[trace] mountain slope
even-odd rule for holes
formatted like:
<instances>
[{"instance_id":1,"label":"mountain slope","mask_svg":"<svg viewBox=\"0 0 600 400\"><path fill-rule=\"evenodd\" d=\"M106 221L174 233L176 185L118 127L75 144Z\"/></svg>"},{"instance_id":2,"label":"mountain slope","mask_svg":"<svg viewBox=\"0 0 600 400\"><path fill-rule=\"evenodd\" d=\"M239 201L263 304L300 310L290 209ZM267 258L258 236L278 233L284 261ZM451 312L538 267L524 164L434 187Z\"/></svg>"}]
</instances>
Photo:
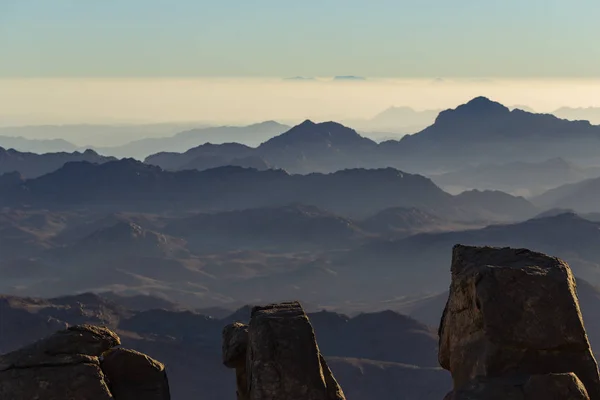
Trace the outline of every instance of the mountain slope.
<instances>
[{"instance_id":1,"label":"mountain slope","mask_svg":"<svg viewBox=\"0 0 600 400\"><path fill-rule=\"evenodd\" d=\"M253 148L237 143L225 143L216 145L207 143L206 144L191 148L183 153L163 152L150 155L144 161L145 163L158 166L166 170L200 169L201 170L231 165L233 160L252 156L254 153Z\"/></svg>"},{"instance_id":2,"label":"mountain slope","mask_svg":"<svg viewBox=\"0 0 600 400\"><path fill-rule=\"evenodd\" d=\"M160 166L165 169L174 170L184 169L201 165L202 168L239 164L235 159L254 157L264 160L266 164L295 173L326 172L332 172L342 169L376 165L377 159L376 154L377 144L371 140L361 136L356 131L334 122L314 123L308 120L279 135L271 138L254 148L236 143L224 143L219 145L207 144L193 148L183 153L163 152L151 155L144 162Z\"/></svg>"},{"instance_id":3,"label":"mountain slope","mask_svg":"<svg viewBox=\"0 0 600 400\"><path fill-rule=\"evenodd\" d=\"M286 132L263 143L256 149L257 153L274 165L279 166L290 171L305 173L317 171L332 172L340 169L361 167L363 161L370 157L372 152L376 151L378 145L371 140L361 136L356 131L334 122L326 122L317 124L307 120Z\"/></svg>"},{"instance_id":4,"label":"mountain slope","mask_svg":"<svg viewBox=\"0 0 600 400\"><path fill-rule=\"evenodd\" d=\"M180 212L192 209L198 211L221 211L296 204L312 205L347 217L363 218L385 209L395 207L416 207L466 220L512 220L532 216L540 212L525 200L497 192L476 192L454 197L443 191L430 180L420 175L410 174L390 168L369 170L363 169L350 169L327 174L291 175L281 170L260 171L232 166L200 171L193 170L170 172L129 158L99 165L82 162L68 163L61 169L36 179L29 180L0 192L0 206L26 205L36 207L100 207L105 210L119 212L131 210L138 212L153 210Z\"/></svg>"},{"instance_id":5,"label":"mountain slope","mask_svg":"<svg viewBox=\"0 0 600 400\"><path fill-rule=\"evenodd\" d=\"M77 146L62 139L32 139L16 136L0 136L0 147L7 149L13 149L22 152L42 153L61 152L73 152L77 150ZM0 127L0 132L3 130Z\"/></svg>"},{"instance_id":6,"label":"mountain slope","mask_svg":"<svg viewBox=\"0 0 600 400\"><path fill-rule=\"evenodd\" d=\"M418 133L405 136L399 141L388 141L381 144L382 151L388 157L396 156L405 158L402 162L421 171L428 170L434 172L440 169L456 169L469 164L502 163L525 160L540 161L556 157L564 157L568 159L595 159L600 145L600 127L591 125L588 121L568 121L549 114L534 114L517 109L511 110L501 104L482 97L478 97L454 109L442 111L438 116L434 124Z\"/></svg>"},{"instance_id":7,"label":"mountain slope","mask_svg":"<svg viewBox=\"0 0 600 400\"><path fill-rule=\"evenodd\" d=\"M583 168L561 158L554 158L541 162L515 162L500 164L490 164L466 168L431 177L434 182L442 187L460 187L470 189L494 189L514 193L539 194L546 190L568 183L573 183L589 178L600 176L600 168Z\"/></svg>"},{"instance_id":8,"label":"mountain slope","mask_svg":"<svg viewBox=\"0 0 600 400\"><path fill-rule=\"evenodd\" d=\"M294 205L252 209L209 214L202 214L190 216L170 222L163 230L164 232L187 240L191 248L201 251L215 251L219 249L269 249L274 250L287 249L326 248L345 247L365 235L355 223L347 219L311 206Z\"/></svg>"},{"instance_id":9,"label":"mountain slope","mask_svg":"<svg viewBox=\"0 0 600 400\"><path fill-rule=\"evenodd\" d=\"M85 161L92 163L103 163L114 160L114 158L102 156L91 150L87 150L82 153L78 152L68 153L52 153L40 154L20 152L13 149L6 150L0 147L0 174L12 172L18 172L26 178L35 178L40 176L57 170L68 162Z\"/></svg>"},{"instance_id":10,"label":"mountain slope","mask_svg":"<svg viewBox=\"0 0 600 400\"><path fill-rule=\"evenodd\" d=\"M108 154L115 154L121 157L132 157L141 159L160 152L184 152L195 147L206 143L219 144L234 142L247 145L256 146L262 142L286 131L290 127L273 121L264 122L247 126L230 126L206 127L188 130L178 133L170 137L149 138L137 140L118 147L106 148L99 149L99 151Z\"/></svg>"},{"instance_id":11,"label":"mountain slope","mask_svg":"<svg viewBox=\"0 0 600 400\"><path fill-rule=\"evenodd\" d=\"M594 284L600 284L600 224L582 218L573 214L562 214L545 218L536 218L515 224L493 225L486 228L452 232L418 234L407 238L389 241L375 240L344 255L329 268L339 272L337 280L344 283L348 293L352 292L352 285L361 286L360 296L355 296L356 300L364 302L394 298L399 293L407 295L416 295L428 292L439 292L447 287L449 280L448 257L453 246L458 243L468 245L483 245L505 247L528 248L558 256L569 262L576 276L583 278Z\"/></svg>"},{"instance_id":12,"label":"mountain slope","mask_svg":"<svg viewBox=\"0 0 600 400\"><path fill-rule=\"evenodd\" d=\"M547 191L533 198L532 202L546 208L563 208L572 209L578 212L585 213L594 213L600 211L600 178L594 178L571 184L567 184Z\"/></svg>"}]
</instances>

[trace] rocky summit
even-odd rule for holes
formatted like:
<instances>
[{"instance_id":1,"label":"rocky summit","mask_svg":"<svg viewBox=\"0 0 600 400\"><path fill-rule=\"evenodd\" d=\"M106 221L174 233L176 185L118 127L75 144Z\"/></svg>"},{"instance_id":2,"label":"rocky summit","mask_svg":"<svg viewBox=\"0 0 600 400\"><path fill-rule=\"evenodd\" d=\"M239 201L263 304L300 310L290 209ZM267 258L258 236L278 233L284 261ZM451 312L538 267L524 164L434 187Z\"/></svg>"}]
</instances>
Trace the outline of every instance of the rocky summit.
<instances>
[{"instance_id":1,"label":"rocky summit","mask_svg":"<svg viewBox=\"0 0 600 400\"><path fill-rule=\"evenodd\" d=\"M345 396L320 352L317 344L312 326L305 312L298 302L291 302L253 308L249 325L235 323L226 327L223 332L223 361L226 366L236 369L237 385L237 395L239 400L345 400Z\"/></svg>"},{"instance_id":2,"label":"rocky summit","mask_svg":"<svg viewBox=\"0 0 600 400\"><path fill-rule=\"evenodd\" d=\"M0 357L0 399L23 400L62 400L66 399L89 400L170 400L169 388L164 365L143 354L134 351L116 348L120 343L120 338L113 332L106 328L87 325L81 325L68 328L26 347Z\"/></svg>"},{"instance_id":3,"label":"rocky summit","mask_svg":"<svg viewBox=\"0 0 600 400\"><path fill-rule=\"evenodd\" d=\"M451 372L455 389L445 400L506 399L600 399L600 382L597 365L589 344L578 304L575 280L567 263L557 258L523 249L457 246L453 250L450 293L439 328L439 361L442 366Z\"/></svg>"}]
</instances>

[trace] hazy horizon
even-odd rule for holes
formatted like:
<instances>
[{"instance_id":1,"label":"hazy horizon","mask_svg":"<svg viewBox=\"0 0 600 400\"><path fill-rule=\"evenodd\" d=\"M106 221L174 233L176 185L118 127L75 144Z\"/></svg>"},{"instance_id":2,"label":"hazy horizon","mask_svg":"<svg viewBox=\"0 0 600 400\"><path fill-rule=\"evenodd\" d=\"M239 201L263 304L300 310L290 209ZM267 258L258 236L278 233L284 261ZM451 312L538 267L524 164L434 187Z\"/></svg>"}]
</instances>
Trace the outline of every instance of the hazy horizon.
<instances>
[{"instance_id":1,"label":"hazy horizon","mask_svg":"<svg viewBox=\"0 0 600 400\"><path fill-rule=\"evenodd\" d=\"M25 78L19 79L0 79L0 126L59 124L137 124L193 122L221 125L226 124L241 125L270 120L293 123L308 119L319 121L328 120L369 119L388 108L406 106L418 110L453 108L477 96L485 96L509 106L524 105L532 108L537 112L552 112L561 107L589 107L600 106L600 101L596 95L600 89L600 80L582 79L559 80L537 79L425 79L369 78L363 81L333 81L329 78L297 81L279 78L109 78Z\"/></svg>"}]
</instances>

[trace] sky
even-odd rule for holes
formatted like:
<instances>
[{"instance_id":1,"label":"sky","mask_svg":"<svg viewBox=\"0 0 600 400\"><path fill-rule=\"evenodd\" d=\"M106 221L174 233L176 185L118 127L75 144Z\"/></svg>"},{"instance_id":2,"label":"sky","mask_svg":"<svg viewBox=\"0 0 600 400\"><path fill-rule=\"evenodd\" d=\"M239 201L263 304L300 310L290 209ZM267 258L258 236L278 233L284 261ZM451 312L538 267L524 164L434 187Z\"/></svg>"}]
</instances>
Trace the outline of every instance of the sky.
<instances>
[{"instance_id":1,"label":"sky","mask_svg":"<svg viewBox=\"0 0 600 400\"><path fill-rule=\"evenodd\" d=\"M423 78L428 77L552 77L573 78L600 77L600 52L597 23L600 17L600 2L593 0L308 0L301 1L255 0L0 0L0 77L86 77L217 76L260 77L359 75L371 77Z\"/></svg>"},{"instance_id":2,"label":"sky","mask_svg":"<svg viewBox=\"0 0 600 400\"><path fill-rule=\"evenodd\" d=\"M270 119L283 120L368 118L391 106L410 106L417 109L451 108L482 94L509 105L522 104L547 112L562 106L600 106L600 50L597 23L600 18L600 2L591 0L299 0L0 0L0 127L14 124L201 121L218 124L255 122ZM331 77L343 75L367 77L365 82L331 82ZM316 81L286 81L284 77L318 77Z\"/></svg>"}]
</instances>

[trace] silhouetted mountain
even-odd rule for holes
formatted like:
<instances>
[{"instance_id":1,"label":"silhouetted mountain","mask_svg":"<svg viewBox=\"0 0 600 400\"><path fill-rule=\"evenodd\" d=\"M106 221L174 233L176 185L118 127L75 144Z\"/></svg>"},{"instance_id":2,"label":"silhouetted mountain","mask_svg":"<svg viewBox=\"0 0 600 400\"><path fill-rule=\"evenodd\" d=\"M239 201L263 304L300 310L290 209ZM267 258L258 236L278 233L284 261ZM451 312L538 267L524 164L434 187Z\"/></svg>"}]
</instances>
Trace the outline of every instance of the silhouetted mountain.
<instances>
[{"instance_id":1,"label":"silhouetted mountain","mask_svg":"<svg viewBox=\"0 0 600 400\"><path fill-rule=\"evenodd\" d=\"M289 127L273 121L264 122L247 126L234 126L204 127L181 132L171 137L163 137L142 139L117 147L103 148L99 148L98 151L104 154L115 155L121 157L133 157L138 159L142 159L158 152L184 152L190 149L206 143L219 144L234 142L255 146L289 129Z\"/></svg>"},{"instance_id":2,"label":"silhouetted mountain","mask_svg":"<svg viewBox=\"0 0 600 400\"><path fill-rule=\"evenodd\" d=\"M82 153L78 152L68 153L48 153L44 154L26 153L20 152L13 149L6 150L0 147L0 174L11 172L18 172L26 178L34 178L54 171L60 168L65 164L69 162L80 161L86 161L92 163L102 163L113 160L115 158L102 156L91 150L87 150Z\"/></svg>"},{"instance_id":3,"label":"silhouetted mountain","mask_svg":"<svg viewBox=\"0 0 600 400\"><path fill-rule=\"evenodd\" d=\"M463 192L455 196L455 201L460 204L462 215L461 220L468 220L468 215L477 216L482 220L495 221L509 221L520 220L533 217L537 213L537 209L528 201L522 197L518 197L499 191L493 191L487 190L483 191L477 190L473 190Z\"/></svg>"},{"instance_id":4,"label":"silhouetted mountain","mask_svg":"<svg viewBox=\"0 0 600 400\"><path fill-rule=\"evenodd\" d=\"M73 152L77 150L77 146L62 139L30 139L22 137L6 136L0 136L0 147L7 149L13 149L22 152L42 153L57 152ZM0 128L0 133L4 128Z\"/></svg>"},{"instance_id":5,"label":"silhouetted mountain","mask_svg":"<svg viewBox=\"0 0 600 400\"><path fill-rule=\"evenodd\" d=\"M432 173L445 172L472 165L496 163L503 164L525 160L529 163L536 163L559 157L577 160L585 165L597 161L600 128L585 121L568 121L549 114L536 114L517 109L511 110L501 104L482 97L478 97L454 109L440 112L432 125L415 134L405 136L399 140L389 140L378 144L339 124L331 122L317 124L307 121L278 136L272 138L255 149L245 147L243 156L258 155L271 165L293 173L330 172L346 168L364 167L368 168L389 167ZM190 155L184 156L185 161L179 160L180 154L164 154L160 157L148 156L147 162L169 169L174 169L192 161ZM223 157L218 163L231 162L230 149L216 147L211 150L211 155ZM378 117L383 121L393 117L388 115L411 111L392 109Z\"/></svg>"},{"instance_id":6,"label":"silhouetted mountain","mask_svg":"<svg viewBox=\"0 0 600 400\"><path fill-rule=\"evenodd\" d=\"M257 153L272 164L294 172L307 173L317 171L332 172L340 169L361 167L365 165L361 162L377 149L377 144L369 139L360 136L356 131L334 122L328 122L316 124L308 120L294 127L288 131L265 142L257 148Z\"/></svg>"},{"instance_id":7,"label":"silhouetted mountain","mask_svg":"<svg viewBox=\"0 0 600 400\"><path fill-rule=\"evenodd\" d=\"M355 218L363 218L385 209L395 207L417 207L451 216L459 220L511 220L531 217L539 212L525 200L499 192L462 194L454 197L444 192L423 176L405 173L391 168L374 170L356 169L345 170L329 174L291 175L281 170L258 171L239 167L224 167L203 171L186 171L170 172L129 158L99 165L87 163L67 163L63 168L0 193L0 205L25 205L37 207L100 207L107 211L149 210L160 211L193 209L199 211L220 211L295 204L312 205L339 214Z\"/></svg>"},{"instance_id":8,"label":"silhouetted mountain","mask_svg":"<svg viewBox=\"0 0 600 400\"><path fill-rule=\"evenodd\" d=\"M163 152L151 155L145 159L145 163L158 166L166 170L178 170L195 169L202 170L232 165L233 161L250 157L255 153L253 148L237 143L224 143L218 145L208 143L189 149L183 153Z\"/></svg>"},{"instance_id":9,"label":"silhouetted mountain","mask_svg":"<svg viewBox=\"0 0 600 400\"><path fill-rule=\"evenodd\" d=\"M409 107L391 107L369 119L351 119L343 121L344 124L352 127L355 129L367 132L365 135L372 137L373 132L387 132L387 135L413 133L421 130L432 124L441 110L431 110L417 111ZM382 134L377 134L377 136L382 138Z\"/></svg>"},{"instance_id":10,"label":"silhouetted mountain","mask_svg":"<svg viewBox=\"0 0 600 400\"><path fill-rule=\"evenodd\" d=\"M581 213L589 213L600 212L600 178L594 178L575 183L564 185L541 194L531 199L534 203L542 207L563 208L571 209Z\"/></svg>"},{"instance_id":11,"label":"silhouetted mountain","mask_svg":"<svg viewBox=\"0 0 600 400\"><path fill-rule=\"evenodd\" d=\"M577 182L587 178L600 176L600 168L582 168L561 158L554 158L539 163L521 162L514 162L502 164L490 164L470 167L436 176L431 176L432 180L442 187L450 187L470 189L494 189L519 194L535 195L567 183Z\"/></svg>"},{"instance_id":12,"label":"silhouetted mountain","mask_svg":"<svg viewBox=\"0 0 600 400\"><path fill-rule=\"evenodd\" d=\"M583 121L566 121L549 114L534 114L517 109L510 111L507 107L483 97L478 97L455 109L442 111L433 125L416 134L404 136L400 141L389 141L381 144L382 151L389 157L395 155L402 158L403 165L409 165L421 171L460 167L465 165L526 160L533 162L555 157L586 159L597 158L598 140L600 136L600 128Z\"/></svg>"},{"instance_id":13,"label":"silhouetted mountain","mask_svg":"<svg viewBox=\"0 0 600 400\"><path fill-rule=\"evenodd\" d=\"M536 112L532 107L525 105L514 105L510 107L511 111L515 109L518 109L527 112L532 113L536 113Z\"/></svg>"},{"instance_id":14,"label":"silhouetted mountain","mask_svg":"<svg viewBox=\"0 0 600 400\"><path fill-rule=\"evenodd\" d=\"M195 122L189 123L167 123L145 124L79 124L57 125L32 125L22 126L0 127L0 136L19 137L38 140L51 140L55 138L60 138L80 146L95 147L119 146L135 140L153 137L164 137L195 128L205 127L206 124Z\"/></svg>"},{"instance_id":15,"label":"silhouetted mountain","mask_svg":"<svg viewBox=\"0 0 600 400\"><path fill-rule=\"evenodd\" d=\"M583 120L588 121L593 124L600 124L600 107L581 107L577 108L569 107L561 107L552 113L560 118L571 120Z\"/></svg>"},{"instance_id":16,"label":"silhouetted mountain","mask_svg":"<svg viewBox=\"0 0 600 400\"><path fill-rule=\"evenodd\" d=\"M192 167L199 169L210 167L241 164L239 159L248 159L248 157L256 157L261 159L268 165L284 169L292 173L333 172L341 169L358 167L377 164L376 155L377 144L371 140L361 136L356 131L334 122L317 123L307 120L283 133L268 140L256 148L252 148L236 143L227 143L219 145L208 144L191 149L183 153L160 153L152 155L146 158L145 162L170 170L188 169Z\"/></svg>"},{"instance_id":17,"label":"silhouetted mountain","mask_svg":"<svg viewBox=\"0 0 600 400\"><path fill-rule=\"evenodd\" d=\"M235 166L245 168L249 168L261 171L263 171L271 168L270 164L260 157L256 156L248 156L237 158L229 159L217 156L211 157L199 156L190 162L184 165L179 169L183 170L192 169L201 170L199 171L215 168L226 166Z\"/></svg>"}]
</instances>

